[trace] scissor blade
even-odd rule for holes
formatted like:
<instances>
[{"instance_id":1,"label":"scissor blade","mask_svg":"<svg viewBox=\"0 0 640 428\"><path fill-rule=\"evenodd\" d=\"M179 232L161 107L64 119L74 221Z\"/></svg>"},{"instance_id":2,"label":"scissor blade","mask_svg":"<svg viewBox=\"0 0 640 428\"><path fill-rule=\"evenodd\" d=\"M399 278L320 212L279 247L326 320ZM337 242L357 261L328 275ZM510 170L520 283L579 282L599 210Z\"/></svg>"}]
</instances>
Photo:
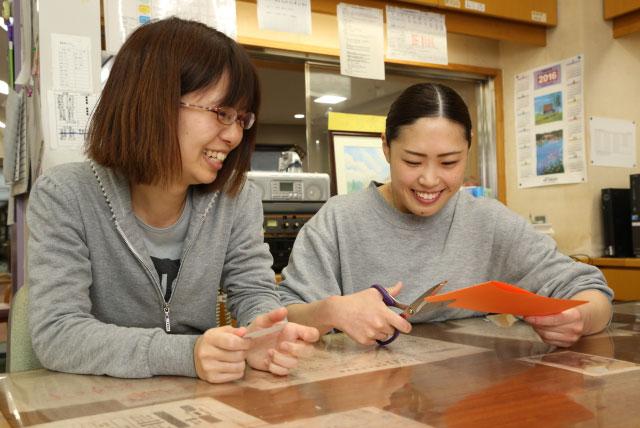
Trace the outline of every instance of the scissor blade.
<instances>
[{"instance_id":1,"label":"scissor blade","mask_svg":"<svg viewBox=\"0 0 640 428\"><path fill-rule=\"evenodd\" d=\"M424 301L414 310L413 315L414 315L420 312L428 312L436 310L447 306L451 303L455 301L455 299L443 301L435 302L430 302Z\"/></svg>"},{"instance_id":2,"label":"scissor blade","mask_svg":"<svg viewBox=\"0 0 640 428\"><path fill-rule=\"evenodd\" d=\"M430 288L422 294L408 306L408 308L404 311L407 317L412 316L423 310L426 305L433 306L433 310L445 305L438 305L435 303L430 303L425 300L426 297L437 294L446 284L447 282L446 280L441 282ZM452 301L442 302L447 304Z\"/></svg>"}]
</instances>

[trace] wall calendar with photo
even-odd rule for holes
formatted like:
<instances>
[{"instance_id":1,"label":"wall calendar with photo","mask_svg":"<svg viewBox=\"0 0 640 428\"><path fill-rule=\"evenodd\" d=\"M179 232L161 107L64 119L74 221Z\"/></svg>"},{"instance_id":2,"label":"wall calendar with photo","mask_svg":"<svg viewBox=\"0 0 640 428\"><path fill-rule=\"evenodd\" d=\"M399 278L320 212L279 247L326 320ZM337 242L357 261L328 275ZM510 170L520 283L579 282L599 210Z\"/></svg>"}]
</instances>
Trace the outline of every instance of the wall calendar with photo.
<instances>
[{"instance_id":1,"label":"wall calendar with photo","mask_svg":"<svg viewBox=\"0 0 640 428\"><path fill-rule=\"evenodd\" d=\"M561 184L586 182L586 171L584 131L583 84L584 56L578 55L557 63L544 66L516 75L514 96L517 154L518 188L522 188Z\"/></svg>"}]
</instances>

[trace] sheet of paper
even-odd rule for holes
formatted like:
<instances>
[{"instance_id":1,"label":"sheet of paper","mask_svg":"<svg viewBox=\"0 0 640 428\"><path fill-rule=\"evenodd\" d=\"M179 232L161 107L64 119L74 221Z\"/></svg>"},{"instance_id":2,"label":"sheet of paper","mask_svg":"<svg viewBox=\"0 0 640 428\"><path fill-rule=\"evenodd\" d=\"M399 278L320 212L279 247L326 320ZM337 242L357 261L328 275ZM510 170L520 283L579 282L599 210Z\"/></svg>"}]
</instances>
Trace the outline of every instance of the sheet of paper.
<instances>
[{"instance_id":1,"label":"sheet of paper","mask_svg":"<svg viewBox=\"0 0 640 428\"><path fill-rule=\"evenodd\" d=\"M491 281L425 298L429 302L436 302L455 299L448 307L462 308L481 312L496 313L503 313L524 316L539 316L556 314L573 307L586 303L586 301L550 298L538 295L512 285L496 281Z\"/></svg>"},{"instance_id":2,"label":"sheet of paper","mask_svg":"<svg viewBox=\"0 0 640 428\"><path fill-rule=\"evenodd\" d=\"M105 32L106 50L111 53L116 53L129 35L138 27L155 19L159 19L173 15L185 19L191 19L201 22L219 30L235 40L237 33L236 4L235 0L183 0L177 1L155 0L111 0L104 2Z\"/></svg>"},{"instance_id":3,"label":"sheet of paper","mask_svg":"<svg viewBox=\"0 0 640 428\"><path fill-rule=\"evenodd\" d=\"M5 107L6 117L6 126L3 133L4 141L4 167L3 172L7 183L14 183L24 178L25 171L22 168L24 160L24 151L26 146L24 143L24 129L26 125L25 111L26 97L24 90L19 92L11 90L8 95Z\"/></svg>"},{"instance_id":4,"label":"sheet of paper","mask_svg":"<svg viewBox=\"0 0 640 428\"><path fill-rule=\"evenodd\" d=\"M82 150L87 130L88 123L98 99L98 95L94 94L85 94L73 92L49 91L48 98L50 117L49 126L51 134L49 140L52 147L78 150Z\"/></svg>"},{"instance_id":5,"label":"sheet of paper","mask_svg":"<svg viewBox=\"0 0 640 428\"><path fill-rule=\"evenodd\" d=\"M602 376L619 373L638 370L640 369L640 365L631 362L593 355L570 351L565 351L554 353L520 358L521 361L545 365L576 372L590 376Z\"/></svg>"},{"instance_id":6,"label":"sheet of paper","mask_svg":"<svg viewBox=\"0 0 640 428\"><path fill-rule=\"evenodd\" d=\"M381 9L339 3L337 7L338 27L340 43L340 62L341 74L356 77L381 80L385 80L384 55L384 48L383 13Z\"/></svg>"},{"instance_id":7,"label":"sheet of paper","mask_svg":"<svg viewBox=\"0 0 640 428\"><path fill-rule=\"evenodd\" d=\"M386 5L386 12L387 21L386 25L387 37L387 47L386 56L390 58L411 61L438 64L448 64L447 40L445 20L445 15L411 9L402 8Z\"/></svg>"},{"instance_id":8,"label":"sheet of paper","mask_svg":"<svg viewBox=\"0 0 640 428\"><path fill-rule=\"evenodd\" d=\"M231 38L235 39L237 35L236 12L235 0L182 0L178 1L152 0L152 17L161 19L171 16L177 16L184 19L195 20L206 24L224 33Z\"/></svg>"},{"instance_id":9,"label":"sheet of paper","mask_svg":"<svg viewBox=\"0 0 640 428\"><path fill-rule=\"evenodd\" d=\"M446 321L447 331L468 335L492 338L514 340L538 343L544 343L537 333L533 329L530 325L523 321L518 320L509 327L503 327L496 325L488 320L486 316ZM611 337L616 337L633 336L634 333L625 329L627 324L613 322L605 331L584 337L580 340L587 340ZM493 342L489 346L494 347Z\"/></svg>"},{"instance_id":10,"label":"sheet of paper","mask_svg":"<svg viewBox=\"0 0 640 428\"><path fill-rule=\"evenodd\" d=\"M640 318L640 302L628 302L626 303L622 303L613 305L613 312L615 313L635 315Z\"/></svg>"},{"instance_id":11,"label":"sheet of paper","mask_svg":"<svg viewBox=\"0 0 640 428\"><path fill-rule=\"evenodd\" d=\"M591 164L597 166L606 166L632 168L636 168L636 127L635 122L626 120L596 117L590 117L589 121L590 127L589 133L591 142L590 149Z\"/></svg>"},{"instance_id":12,"label":"sheet of paper","mask_svg":"<svg viewBox=\"0 0 640 428\"><path fill-rule=\"evenodd\" d=\"M409 336L401 334L394 342L386 347L359 346L343 334L325 335L316 346L316 350L312 358L301 360L293 373L286 377L276 377L268 373L252 370L248 371L244 380L240 382L242 385L263 390L267 390L340 377L392 368L428 363L488 351L481 348L431 339Z\"/></svg>"},{"instance_id":13,"label":"sheet of paper","mask_svg":"<svg viewBox=\"0 0 640 428\"><path fill-rule=\"evenodd\" d=\"M52 89L60 91L83 92L90 92L93 90L92 71L91 66L92 62L91 57L91 39L88 37L72 35L51 33L51 52L53 80Z\"/></svg>"},{"instance_id":14,"label":"sheet of paper","mask_svg":"<svg viewBox=\"0 0 640 428\"><path fill-rule=\"evenodd\" d=\"M11 376L0 380L0 389L11 392L13 407L20 412L25 412L53 408L68 408L72 411L96 403L101 403L100 407L113 411L156 404L161 402L182 400L192 397L196 394L204 395L210 392L223 393L227 390L232 391L236 388L232 383L219 385L197 382L190 378L178 377L156 377L145 379L121 379L102 376L89 376L39 370L11 374Z\"/></svg>"},{"instance_id":15,"label":"sheet of paper","mask_svg":"<svg viewBox=\"0 0 640 428\"><path fill-rule=\"evenodd\" d=\"M275 428L345 428L358 428L362 427L373 428L387 428L392 427L415 428L429 428L430 426L395 414L375 407L365 407L356 409L340 412L278 424L272 425Z\"/></svg>"},{"instance_id":16,"label":"sheet of paper","mask_svg":"<svg viewBox=\"0 0 640 428\"><path fill-rule=\"evenodd\" d=\"M259 29L302 34L311 34L311 0L258 0L257 5L258 21Z\"/></svg>"},{"instance_id":17,"label":"sheet of paper","mask_svg":"<svg viewBox=\"0 0 640 428\"><path fill-rule=\"evenodd\" d=\"M252 339L261 337L278 332L282 331L286 324L286 322L280 322L270 327L251 332L244 335L243 338Z\"/></svg>"},{"instance_id":18,"label":"sheet of paper","mask_svg":"<svg viewBox=\"0 0 640 428\"><path fill-rule=\"evenodd\" d=\"M589 339L607 336L632 336L640 334L640 323L611 322L610 326L603 332L594 335L590 335L585 338Z\"/></svg>"},{"instance_id":19,"label":"sheet of paper","mask_svg":"<svg viewBox=\"0 0 640 428\"><path fill-rule=\"evenodd\" d=\"M56 427L63 428L120 428L124 427L133 428L142 428L146 427L161 428L219 426L244 428L262 426L267 425L264 421L242 412L211 398L199 398L167 403L115 412L105 413L91 416L76 418L38 425L40 427L52 428Z\"/></svg>"},{"instance_id":20,"label":"sheet of paper","mask_svg":"<svg viewBox=\"0 0 640 428\"><path fill-rule=\"evenodd\" d=\"M522 321L518 321L508 328L498 326L488 320L484 317L471 318L447 321L447 327L452 327L449 331L462 334L485 337L515 340L539 343L543 343L538 334L533 330L531 326Z\"/></svg>"}]
</instances>

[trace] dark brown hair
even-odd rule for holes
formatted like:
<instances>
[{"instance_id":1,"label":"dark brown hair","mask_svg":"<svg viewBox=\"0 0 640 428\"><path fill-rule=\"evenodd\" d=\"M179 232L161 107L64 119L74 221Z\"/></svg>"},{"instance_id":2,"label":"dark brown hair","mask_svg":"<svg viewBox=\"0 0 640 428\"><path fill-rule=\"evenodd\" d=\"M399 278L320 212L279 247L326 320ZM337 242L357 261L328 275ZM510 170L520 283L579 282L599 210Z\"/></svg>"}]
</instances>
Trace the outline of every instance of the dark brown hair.
<instances>
[{"instance_id":1,"label":"dark brown hair","mask_svg":"<svg viewBox=\"0 0 640 428\"><path fill-rule=\"evenodd\" d=\"M111 71L89 125L86 152L89 158L126 176L132 183L168 185L182 174L182 168L178 135L178 122L181 96L215 85L225 73L229 76L229 87L221 104L258 114L260 90L256 72L247 54L238 44L222 33L203 24L173 17L141 26L130 35L115 57ZM256 124L250 130L244 130L241 144L229 154L212 185L199 186L211 191L221 189L232 195L236 195L243 184L245 172L249 169L256 136Z\"/></svg>"},{"instance_id":2,"label":"dark brown hair","mask_svg":"<svg viewBox=\"0 0 640 428\"><path fill-rule=\"evenodd\" d=\"M386 119L385 137L388 145L398 137L401 127L413 124L417 120L424 117L443 117L459 124L463 127L469 148L471 143L472 124L468 108L464 101L456 91L445 85L434 83L419 83L411 86L404 90L401 94L393 103Z\"/></svg>"}]
</instances>

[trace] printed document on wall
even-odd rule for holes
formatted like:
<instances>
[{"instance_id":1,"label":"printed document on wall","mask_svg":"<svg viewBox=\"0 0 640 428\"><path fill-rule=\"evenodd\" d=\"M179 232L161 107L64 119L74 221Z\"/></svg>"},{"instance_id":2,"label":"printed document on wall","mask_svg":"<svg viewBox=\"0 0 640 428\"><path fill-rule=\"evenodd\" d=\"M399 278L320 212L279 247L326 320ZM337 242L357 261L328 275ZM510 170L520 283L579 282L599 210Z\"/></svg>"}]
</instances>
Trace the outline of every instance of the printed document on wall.
<instances>
[{"instance_id":1,"label":"printed document on wall","mask_svg":"<svg viewBox=\"0 0 640 428\"><path fill-rule=\"evenodd\" d=\"M52 73L53 89L57 90L81 92L89 92L93 90L91 59L91 39L88 37L72 35L51 33L51 47Z\"/></svg>"},{"instance_id":2,"label":"printed document on wall","mask_svg":"<svg viewBox=\"0 0 640 428\"><path fill-rule=\"evenodd\" d=\"M269 30L302 34L311 35L311 0L257 0L258 25L260 30Z\"/></svg>"},{"instance_id":3,"label":"printed document on wall","mask_svg":"<svg viewBox=\"0 0 640 428\"><path fill-rule=\"evenodd\" d=\"M381 9L358 6L341 3L337 6L338 28L340 43L340 62L341 74L356 77L383 80L385 79L384 59L384 48L383 13Z\"/></svg>"},{"instance_id":4,"label":"printed document on wall","mask_svg":"<svg viewBox=\"0 0 640 428\"><path fill-rule=\"evenodd\" d=\"M236 0L183 0L177 1L155 0L110 0L104 2L106 50L111 53L116 53L129 35L139 26L150 22L154 19L160 19L175 16L185 19L199 21L218 30L235 39L237 34L236 13Z\"/></svg>"},{"instance_id":5,"label":"printed document on wall","mask_svg":"<svg viewBox=\"0 0 640 428\"><path fill-rule=\"evenodd\" d=\"M49 91L48 95L49 113L50 142L51 148L58 149L58 148L69 149L81 152L83 149L88 123L98 98L97 94L86 94L71 92L53 91Z\"/></svg>"},{"instance_id":6,"label":"printed document on wall","mask_svg":"<svg viewBox=\"0 0 640 428\"><path fill-rule=\"evenodd\" d=\"M387 46L386 57L395 59L436 64L448 64L446 25L445 24L445 15L391 6L386 6L387 26Z\"/></svg>"},{"instance_id":7,"label":"printed document on wall","mask_svg":"<svg viewBox=\"0 0 640 428\"><path fill-rule=\"evenodd\" d=\"M604 166L634 168L636 167L636 127L635 122L625 120L608 118L590 117L589 121L590 131L590 154L591 164L597 166Z\"/></svg>"},{"instance_id":8,"label":"printed document on wall","mask_svg":"<svg viewBox=\"0 0 640 428\"><path fill-rule=\"evenodd\" d=\"M518 188L524 188L560 184L586 182L586 165L583 96L583 75L584 58L582 54L559 62L541 67L516 75L514 96L517 154Z\"/></svg>"}]
</instances>

